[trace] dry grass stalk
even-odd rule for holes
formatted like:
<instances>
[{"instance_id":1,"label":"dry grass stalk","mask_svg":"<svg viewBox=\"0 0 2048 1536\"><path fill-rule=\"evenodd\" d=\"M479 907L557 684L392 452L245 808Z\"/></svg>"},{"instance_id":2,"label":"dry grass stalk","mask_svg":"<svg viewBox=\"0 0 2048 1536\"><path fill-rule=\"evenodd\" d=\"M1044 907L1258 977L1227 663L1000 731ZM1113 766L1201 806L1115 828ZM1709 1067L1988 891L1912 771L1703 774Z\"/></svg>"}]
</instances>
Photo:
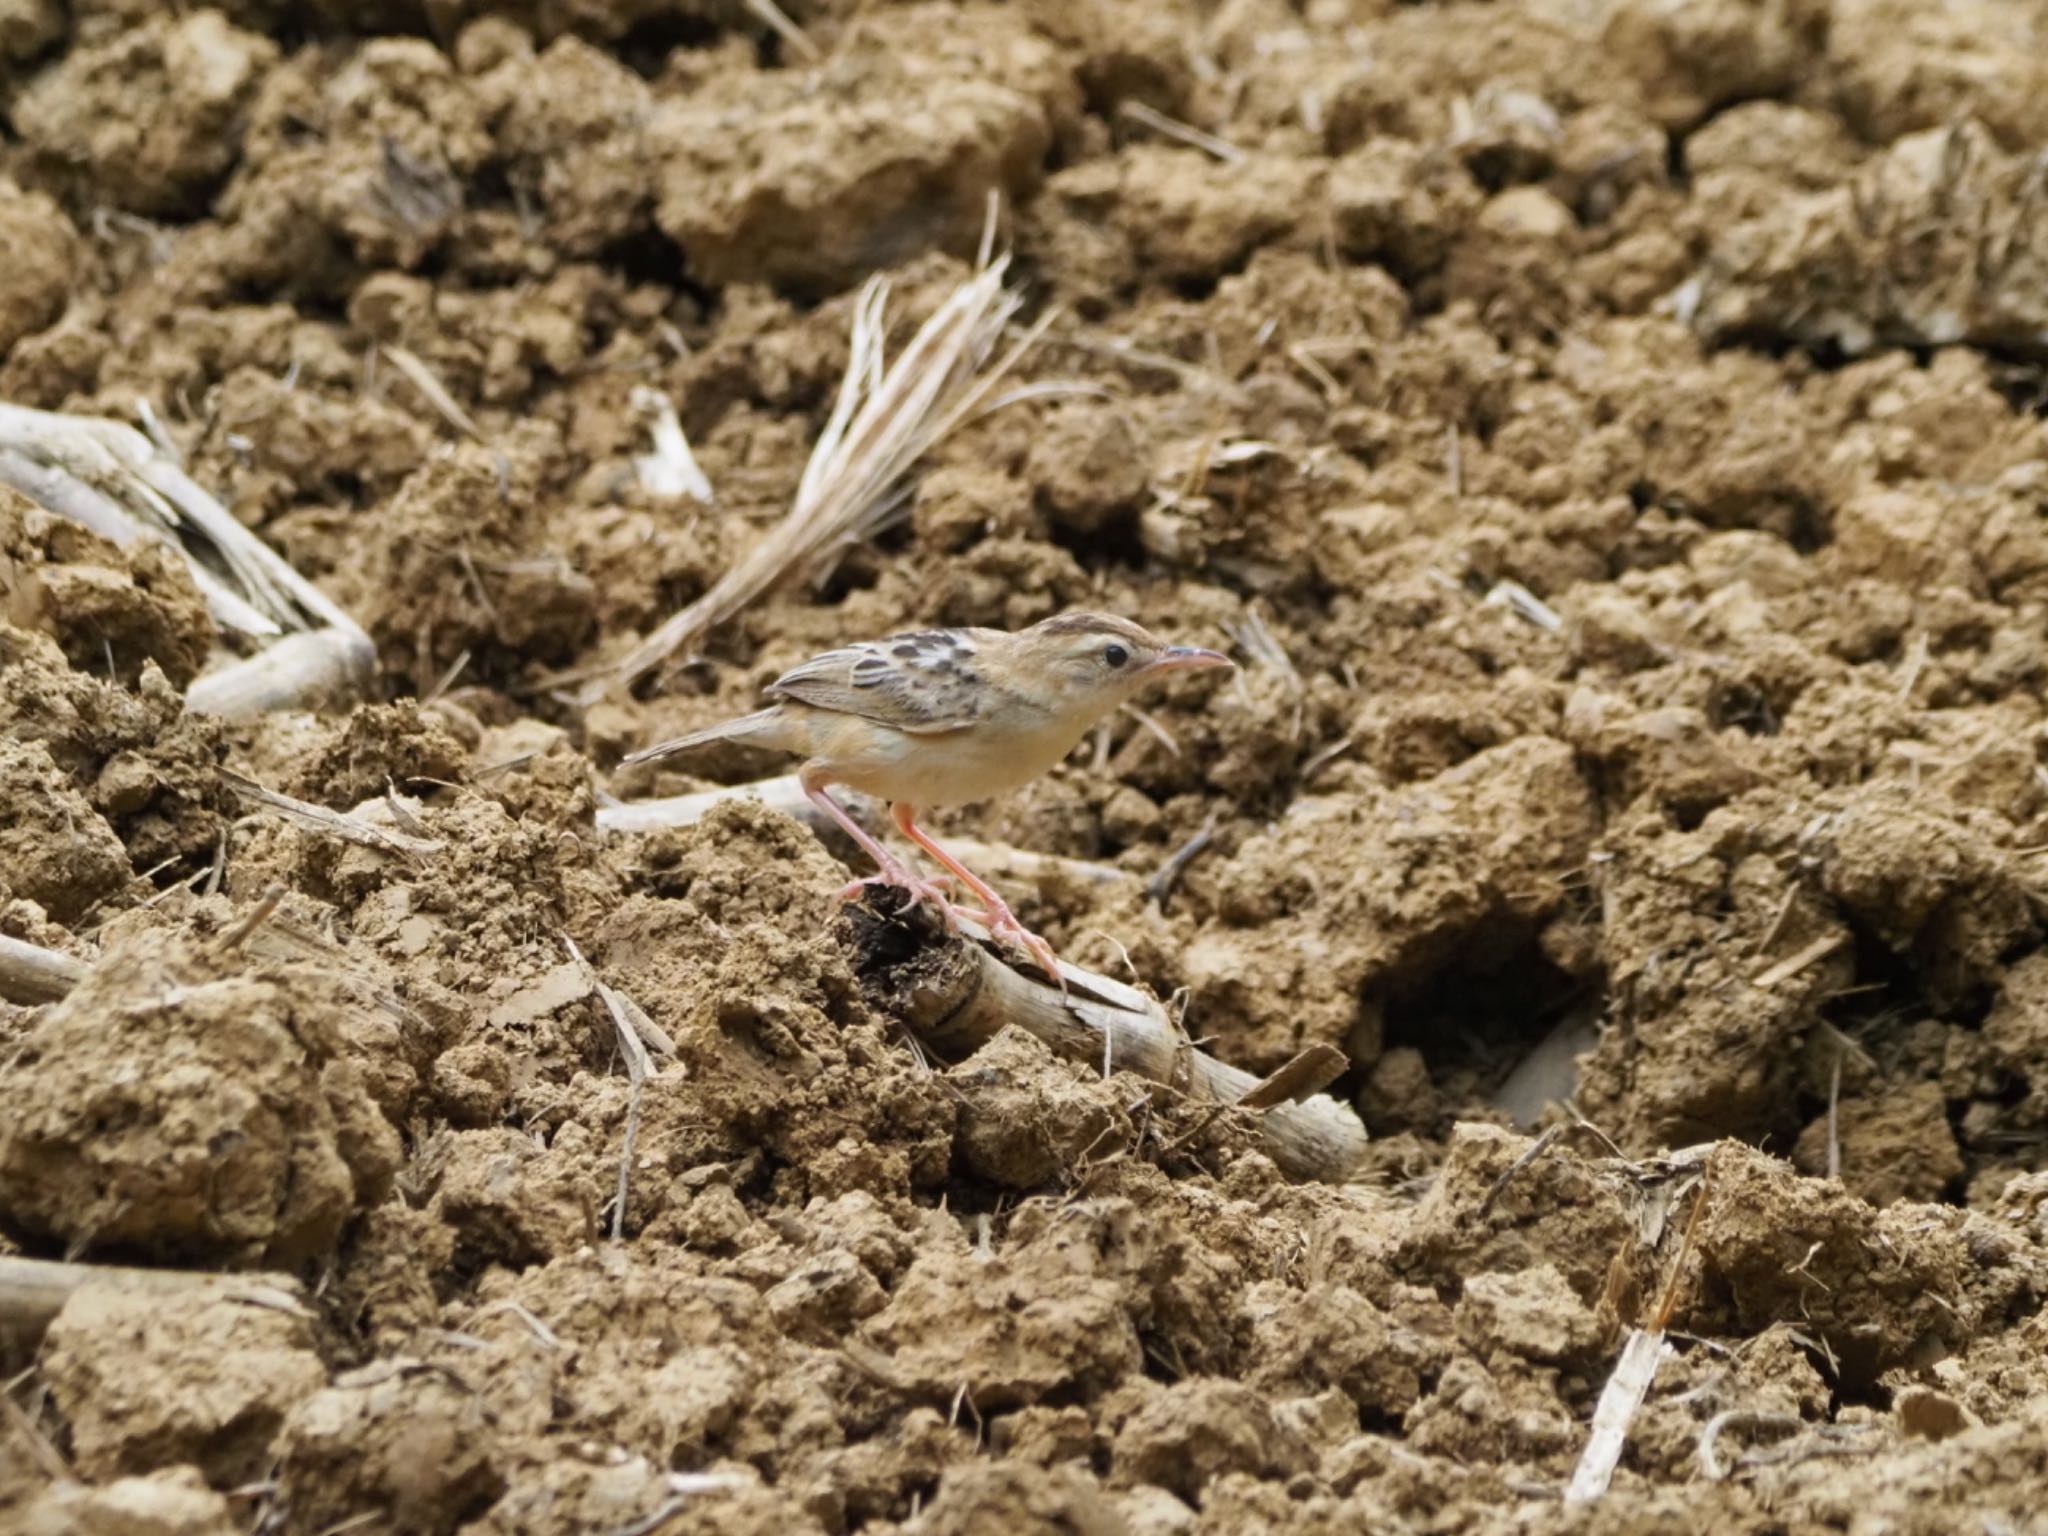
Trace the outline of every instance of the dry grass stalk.
<instances>
[{"instance_id":1,"label":"dry grass stalk","mask_svg":"<svg viewBox=\"0 0 2048 1536\"><path fill-rule=\"evenodd\" d=\"M1752 984L1760 989L1770 989L1838 950L1847 942L1846 934L1836 933L1818 938L1793 955L1773 965L1753 978Z\"/></svg>"},{"instance_id":2,"label":"dry grass stalk","mask_svg":"<svg viewBox=\"0 0 2048 1536\"><path fill-rule=\"evenodd\" d=\"M1596 1404L1590 1436L1563 1497L1567 1503L1595 1500L1605 1494L1623 1451L1631 1425L1643 1403L1669 1346L1662 1330L1633 1328Z\"/></svg>"},{"instance_id":3,"label":"dry grass stalk","mask_svg":"<svg viewBox=\"0 0 2048 1536\"><path fill-rule=\"evenodd\" d=\"M1291 657L1275 635L1257 607L1247 607L1240 622L1224 626L1233 643L1249 655L1255 665L1269 669L1279 677L1292 702L1290 740L1299 741L1305 719L1306 685Z\"/></svg>"},{"instance_id":4,"label":"dry grass stalk","mask_svg":"<svg viewBox=\"0 0 2048 1536\"><path fill-rule=\"evenodd\" d=\"M1136 100L1125 100L1118 106L1119 115L1171 138L1207 153L1226 164L1240 164L1246 159L1245 152L1234 143L1162 113Z\"/></svg>"},{"instance_id":5,"label":"dry grass stalk","mask_svg":"<svg viewBox=\"0 0 2048 1536\"><path fill-rule=\"evenodd\" d=\"M298 1281L286 1276L232 1275L206 1272L138 1268L0 1256L0 1331L33 1342L76 1290L91 1282L159 1295L188 1294L197 1289L213 1289L228 1297L307 1315Z\"/></svg>"},{"instance_id":6,"label":"dry grass stalk","mask_svg":"<svg viewBox=\"0 0 2048 1536\"><path fill-rule=\"evenodd\" d=\"M217 624L226 631L279 646L201 678L188 693L188 706L198 712L239 716L359 691L375 663L375 648L356 623L185 473L172 451L120 422L0 405L0 484L11 485L54 514L76 521L123 547L150 538L178 551Z\"/></svg>"},{"instance_id":7,"label":"dry grass stalk","mask_svg":"<svg viewBox=\"0 0 2048 1536\"><path fill-rule=\"evenodd\" d=\"M443 846L439 841L421 838L377 824L358 815L342 813L272 791L245 776L222 769L222 780L235 792L309 830L379 851L415 858L439 852Z\"/></svg>"},{"instance_id":8,"label":"dry grass stalk","mask_svg":"<svg viewBox=\"0 0 2048 1536\"><path fill-rule=\"evenodd\" d=\"M1785 1466L1820 1457L1870 1455L1883 1448L1888 1426L1876 1423L1811 1425L1797 1416L1739 1407L1716 1414L1703 1428L1696 1450L1706 1480L1719 1483L1746 1467ZM1778 1435L1781 1444L1771 1450L1751 1450L1739 1454L1732 1465L1723 1461L1717 1450L1720 1437L1731 1428Z\"/></svg>"},{"instance_id":9,"label":"dry grass stalk","mask_svg":"<svg viewBox=\"0 0 2048 1536\"><path fill-rule=\"evenodd\" d=\"M1217 815L1212 811L1205 820L1203 826L1168 858L1146 886L1146 895L1164 912L1173 891L1188 866L1213 843L1217 824Z\"/></svg>"},{"instance_id":10,"label":"dry grass stalk","mask_svg":"<svg viewBox=\"0 0 2048 1536\"><path fill-rule=\"evenodd\" d=\"M402 346L382 344L381 353L444 421L458 432L480 445L486 441L481 428L422 359Z\"/></svg>"},{"instance_id":11,"label":"dry grass stalk","mask_svg":"<svg viewBox=\"0 0 2048 1536\"><path fill-rule=\"evenodd\" d=\"M172 543L186 559L222 626L262 638L321 624L361 634L351 618L238 521L141 432L113 420L36 411L0 403L0 478L61 515L72 517L122 545L147 536Z\"/></svg>"},{"instance_id":12,"label":"dry grass stalk","mask_svg":"<svg viewBox=\"0 0 2048 1536\"><path fill-rule=\"evenodd\" d=\"M24 1006L37 1006L62 999L85 976L86 964L71 956L0 934L0 1000Z\"/></svg>"},{"instance_id":13,"label":"dry grass stalk","mask_svg":"<svg viewBox=\"0 0 2048 1536\"><path fill-rule=\"evenodd\" d=\"M1563 629L1563 619L1558 613L1521 583L1503 579L1494 585L1483 600L1486 605L1507 607L1526 621L1548 632L1555 633Z\"/></svg>"},{"instance_id":14,"label":"dry grass stalk","mask_svg":"<svg viewBox=\"0 0 2048 1536\"><path fill-rule=\"evenodd\" d=\"M69 1467L41 1426L15 1400L10 1392L0 1392L0 1411L14 1430L17 1438L28 1447L32 1458L51 1482L62 1485L76 1483Z\"/></svg>"},{"instance_id":15,"label":"dry grass stalk","mask_svg":"<svg viewBox=\"0 0 2048 1536\"><path fill-rule=\"evenodd\" d=\"M614 668L615 679L628 685L660 667L682 649L800 570L826 571L844 549L873 536L902 513L906 477L919 459L970 417L1034 342L1044 326L1033 328L991 365L990 356L1022 298L1003 284L1007 257L981 269L938 308L892 364L884 359L886 279L871 279L855 303L850 362L833 410L811 455L788 514L704 595L663 624Z\"/></svg>"},{"instance_id":16,"label":"dry grass stalk","mask_svg":"<svg viewBox=\"0 0 2048 1536\"><path fill-rule=\"evenodd\" d=\"M1627 1441L1628 1434L1664 1358L1670 1353L1667 1336L1686 1265L1710 1191L1712 1167L1710 1158L1702 1166L1692 1209L1660 1298L1647 1327L1632 1328L1618 1360L1597 1401L1589 1437L1563 1495L1567 1504L1596 1500L1606 1493Z\"/></svg>"},{"instance_id":17,"label":"dry grass stalk","mask_svg":"<svg viewBox=\"0 0 2048 1536\"><path fill-rule=\"evenodd\" d=\"M818 45L794 23L792 19L771 0L744 0L747 9L766 25L799 57L806 62L815 63L823 58L823 52Z\"/></svg>"},{"instance_id":18,"label":"dry grass stalk","mask_svg":"<svg viewBox=\"0 0 2048 1536\"><path fill-rule=\"evenodd\" d=\"M621 994L598 977L575 942L566 933L560 936L569 956L584 973L605 1006L617 1034L629 1081L629 1098L611 1224L612 1241L622 1241L630 1188L630 1176L640 1119L643 1088L648 1077L656 1073L639 1027L647 1017ZM673 1044L662 1037L669 1054L673 1054Z\"/></svg>"}]
</instances>

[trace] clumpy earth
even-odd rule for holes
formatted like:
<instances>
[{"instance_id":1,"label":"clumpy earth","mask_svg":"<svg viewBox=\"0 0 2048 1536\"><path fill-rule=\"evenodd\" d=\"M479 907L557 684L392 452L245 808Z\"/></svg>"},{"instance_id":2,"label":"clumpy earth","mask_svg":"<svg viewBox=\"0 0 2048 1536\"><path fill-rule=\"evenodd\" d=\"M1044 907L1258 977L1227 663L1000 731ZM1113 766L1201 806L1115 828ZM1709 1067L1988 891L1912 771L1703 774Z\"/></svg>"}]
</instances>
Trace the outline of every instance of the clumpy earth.
<instances>
[{"instance_id":1,"label":"clumpy earth","mask_svg":"<svg viewBox=\"0 0 2048 1536\"><path fill-rule=\"evenodd\" d=\"M0 1L0 401L157 422L195 476L363 623L380 653L377 693L349 710L223 724L181 706L217 637L178 561L84 533L0 488L0 934L72 957L85 977L61 1000L0 1004L0 1256L100 1265L45 1326L8 1314L0 1528L34 1532L1105 1533L2039 1530L2048 1471L2048 268L2048 5L2035 0L1018 1L738 5L699 0ZM1350 1183L1292 1184L1259 1152L1258 1125L1005 1033L957 1063L914 1050L833 902L851 852L754 803L655 833L601 830L605 806L779 772L735 749L623 768L631 750L749 707L764 680L831 642L933 624L1021 625L1084 604L1235 653L1242 670L1161 689L1027 792L938 822L991 848L1022 915L1073 959L1152 989L1212 1052L1257 1074L1328 1044L1374 1140ZM649 687L588 684L740 557L788 506L845 368L856 293L885 274L896 347L969 271L992 201L1026 321L1051 316L1004 403L929 456L894 528L717 627ZM1565 1497L1630 1330L1665 1326L1669 1346L1604 1495ZM670 401L716 500L646 479L654 396ZM370 847L264 811L245 781L392 829ZM610 1010L630 1004L664 1045L637 1091ZM141 1290L111 1266L211 1271L205 1286Z\"/></svg>"}]
</instances>

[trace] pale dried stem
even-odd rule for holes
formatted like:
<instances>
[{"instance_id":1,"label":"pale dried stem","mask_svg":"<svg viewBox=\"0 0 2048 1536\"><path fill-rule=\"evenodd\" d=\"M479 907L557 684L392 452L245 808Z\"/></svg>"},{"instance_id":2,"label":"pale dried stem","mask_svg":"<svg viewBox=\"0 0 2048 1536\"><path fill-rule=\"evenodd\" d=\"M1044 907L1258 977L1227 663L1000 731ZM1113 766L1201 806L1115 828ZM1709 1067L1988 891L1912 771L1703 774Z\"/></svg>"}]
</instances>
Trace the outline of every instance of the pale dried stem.
<instances>
[{"instance_id":1,"label":"pale dried stem","mask_svg":"<svg viewBox=\"0 0 2048 1536\"><path fill-rule=\"evenodd\" d=\"M221 629L277 645L253 659L228 665L193 684L187 706L198 712L238 717L313 702L333 702L360 692L375 666L375 647L356 622L187 475L169 448L118 421L37 411L0 404L0 481L22 491L47 510L80 523L123 547L148 539L177 551Z\"/></svg>"},{"instance_id":2,"label":"pale dried stem","mask_svg":"<svg viewBox=\"0 0 2048 1536\"><path fill-rule=\"evenodd\" d=\"M1239 622L1225 627L1233 642L1248 654L1256 665L1269 669L1280 679L1292 701L1290 739L1299 740L1305 719L1306 688L1303 678L1285 648L1272 632L1263 615L1256 607L1249 607Z\"/></svg>"},{"instance_id":3,"label":"pale dried stem","mask_svg":"<svg viewBox=\"0 0 2048 1536\"><path fill-rule=\"evenodd\" d=\"M244 1275L75 1263L0 1255L0 1331L30 1341L37 1339L75 1291L88 1284L103 1284L152 1295L175 1296L211 1289L227 1297L305 1314L303 1295L297 1280L281 1275Z\"/></svg>"},{"instance_id":4,"label":"pale dried stem","mask_svg":"<svg viewBox=\"0 0 2048 1536\"><path fill-rule=\"evenodd\" d=\"M189 685L185 704L192 713L246 720L276 710L338 705L365 692L375 668L375 649L359 631L327 628L286 636L251 658L218 668Z\"/></svg>"},{"instance_id":5,"label":"pale dried stem","mask_svg":"<svg viewBox=\"0 0 2048 1536\"><path fill-rule=\"evenodd\" d=\"M306 829L378 851L416 858L441 851L440 841L419 838L356 816L339 812L275 792L238 773L222 769L221 778L236 793Z\"/></svg>"},{"instance_id":6,"label":"pale dried stem","mask_svg":"<svg viewBox=\"0 0 2048 1536\"><path fill-rule=\"evenodd\" d=\"M1818 938L1793 955L1768 968L1753 978L1752 985L1760 989L1770 989L1830 955L1847 943L1847 935L1836 933Z\"/></svg>"},{"instance_id":7,"label":"pale dried stem","mask_svg":"<svg viewBox=\"0 0 2048 1536\"><path fill-rule=\"evenodd\" d=\"M737 800L752 800L802 821L818 835L839 836L839 828L804 794L796 774L671 797L600 804L595 821L600 831L631 834L695 825L719 806ZM948 837L945 845L963 862L996 876L1028 881L1057 876L1089 884L1105 884L1128 877L1128 872L1107 864L1033 852L1002 844ZM833 795L856 821L879 836L890 822L880 801L838 786Z\"/></svg>"},{"instance_id":8,"label":"pale dried stem","mask_svg":"<svg viewBox=\"0 0 2048 1536\"><path fill-rule=\"evenodd\" d=\"M36 1006L62 999L85 976L87 966L73 957L0 934L0 1000L26 1006Z\"/></svg>"},{"instance_id":9,"label":"pale dried stem","mask_svg":"<svg viewBox=\"0 0 2048 1536\"><path fill-rule=\"evenodd\" d=\"M1628 1433L1647 1395L1668 1346L1663 1331L1639 1328L1631 1330L1616 1366L1604 1386L1594 1412L1591 1433L1563 1497L1568 1504L1596 1500L1606 1493L1626 1444Z\"/></svg>"},{"instance_id":10,"label":"pale dried stem","mask_svg":"<svg viewBox=\"0 0 2048 1536\"><path fill-rule=\"evenodd\" d=\"M801 820L818 832L832 831L833 824L804 794L796 774L665 798L601 804L595 819L600 832L638 833L693 825L710 814L717 806L735 800L753 800ZM835 795L854 818L873 829L887 822L878 803L853 791L840 790Z\"/></svg>"},{"instance_id":11,"label":"pale dried stem","mask_svg":"<svg viewBox=\"0 0 2048 1536\"><path fill-rule=\"evenodd\" d=\"M76 488L73 503L50 509L77 518L118 543L148 537L171 542L184 556L211 601L224 584L186 544L195 538L223 567L234 588L226 610L215 610L222 625L265 637L308 626L308 620L360 633L352 619L237 520L142 433L115 420L44 412L0 404L0 457L44 472L38 483L48 491L60 476ZM111 527L93 518L107 519L106 507L113 507ZM21 487L40 501L37 490Z\"/></svg>"},{"instance_id":12,"label":"pale dried stem","mask_svg":"<svg viewBox=\"0 0 2048 1536\"><path fill-rule=\"evenodd\" d=\"M627 1118L623 1134L610 1234L614 1242L622 1241L630 1191L630 1176L640 1120L643 1091L647 1078L655 1073L640 1026L651 1023L643 1012L618 991L602 980L571 938L566 933L559 936L572 959L584 973L605 1006L617 1034L629 1081ZM663 1034L662 1041L668 1054L674 1054L673 1044Z\"/></svg>"},{"instance_id":13,"label":"pale dried stem","mask_svg":"<svg viewBox=\"0 0 2048 1536\"><path fill-rule=\"evenodd\" d=\"M1488 606L1505 606L1529 623L1548 632L1555 633L1563 629L1563 619L1556 611L1521 583L1503 579L1494 585L1482 601Z\"/></svg>"},{"instance_id":14,"label":"pale dried stem","mask_svg":"<svg viewBox=\"0 0 2048 1536\"><path fill-rule=\"evenodd\" d=\"M766 25L798 56L805 61L815 63L823 58L823 50L806 34L771 0L743 0L747 8Z\"/></svg>"},{"instance_id":15,"label":"pale dried stem","mask_svg":"<svg viewBox=\"0 0 2048 1536\"><path fill-rule=\"evenodd\" d=\"M402 346L382 344L381 353L446 423L478 444L485 444L485 437L477 423L453 396L424 361Z\"/></svg>"},{"instance_id":16,"label":"pale dried stem","mask_svg":"<svg viewBox=\"0 0 2048 1536\"><path fill-rule=\"evenodd\" d=\"M661 666L680 650L800 570L829 565L843 549L878 532L903 509L902 483L917 461L972 413L1042 332L1043 321L991 367L987 359L1022 299L1002 284L1007 260L996 260L956 290L927 321L892 365L884 363L886 281L872 279L855 303L850 361L837 400L807 464L789 513L704 595L664 623L614 668L616 680L629 684Z\"/></svg>"},{"instance_id":17,"label":"pale dried stem","mask_svg":"<svg viewBox=\"0 0 2048 1536\"><path fill-rule=\"evenodd\" d=\"M963 935L929 946L886 978L905 1023L930 1047L946 1056L963 1057L1009 1026L1020 1027L1062 1055L1092 1063L1107 1057L1112 1065L1175 1089L1194 1101L1233 1106L1266 1084L1252 1074L1218 1060L1192 1045L1156 1001L1132 987L1064 962L1060 966L1069 994L1024 977L974 939L982 935L970 922ZM1300 1102L1281 1102L1259 1112L1263 1148L1281 1170L1296 1178L1340 1183L1352 1175L1365 1154L1369 1138L1351 1108L1319 1093ZM1319 1061L1312 1071L1328 1071Z\"/></svg>"},{"instance_id":18,"label":"pale dried stem","mask_svg":"<svg viewBox=\"0 0 2048 1536\"><path fill-rule=\"evenodd\" d=\"M1245 152L1230 141L1160 112L1136 100L1126 100L1118 106L1119 115L1150 128L1168 137L1207 153L1227 164L1240 164L1246 159Z\"/></svg>"}]
</instances>

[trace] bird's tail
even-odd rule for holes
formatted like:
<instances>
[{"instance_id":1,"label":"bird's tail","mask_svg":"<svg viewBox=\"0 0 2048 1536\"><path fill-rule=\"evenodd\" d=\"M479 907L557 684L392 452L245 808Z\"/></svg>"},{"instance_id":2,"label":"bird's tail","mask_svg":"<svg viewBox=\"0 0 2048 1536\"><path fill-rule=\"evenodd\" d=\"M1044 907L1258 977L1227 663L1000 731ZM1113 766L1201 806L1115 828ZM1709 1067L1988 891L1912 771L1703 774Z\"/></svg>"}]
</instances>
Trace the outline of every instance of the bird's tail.
<instances>
[{"instance_id":1,"label":"bird's tail","mask_svg":"<svg viewBox=\"0 0 2048 1536\"><path fill-rule=\"evenodd\" d=\"M747 740L771 747L780 746L781 728L785 723L780 706L772 706L748 715L720 723L644 749L622 759L622 766L655 760L696 748L714 742L728 740Z\"/></svg>"}]
</instances>

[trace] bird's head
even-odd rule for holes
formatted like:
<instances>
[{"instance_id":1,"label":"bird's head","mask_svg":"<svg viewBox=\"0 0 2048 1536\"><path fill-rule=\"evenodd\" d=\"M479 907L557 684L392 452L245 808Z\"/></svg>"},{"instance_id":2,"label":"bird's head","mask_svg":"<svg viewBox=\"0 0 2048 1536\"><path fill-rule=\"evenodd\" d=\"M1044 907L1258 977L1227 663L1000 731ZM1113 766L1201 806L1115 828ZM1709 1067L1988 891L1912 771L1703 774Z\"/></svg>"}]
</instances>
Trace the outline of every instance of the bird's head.
<instances>
[{"instance_id":1,"label":"bird's head","mask_svg":"<svg viewBox=\"0 0 2048 1536\"><path fill-rule=\"evenodd\" d=\"M1113 615L1073 611L1044 621L1020 633L1020 657L1029 671L1057 690L1063 707L1095 719L1107 714L1149 681L1171 672L1233 666L1229 658L1213 650L1167 643L1136 624Z\"/></svg>"}]
</instances>

